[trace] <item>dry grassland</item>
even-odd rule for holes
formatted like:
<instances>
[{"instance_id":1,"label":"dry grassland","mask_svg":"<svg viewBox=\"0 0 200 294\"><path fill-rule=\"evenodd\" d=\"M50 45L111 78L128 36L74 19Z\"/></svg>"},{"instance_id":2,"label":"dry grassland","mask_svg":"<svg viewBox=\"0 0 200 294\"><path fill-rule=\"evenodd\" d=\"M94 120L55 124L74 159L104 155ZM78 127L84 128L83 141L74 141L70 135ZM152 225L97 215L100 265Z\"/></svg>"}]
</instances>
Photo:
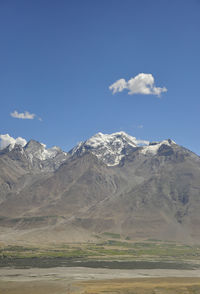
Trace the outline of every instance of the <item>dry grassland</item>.
<instances>
[{"instance_id":1,"label":"dry grassland","mask_svg":"<svg viewBox=\"0 0 200 294\"><path fill-rule=\"evenodd\" d=\"M46 282L42 281L26 282L1 282L0 280L0 294L66 294L71 293L70 286L66 283L50 281Z\"/></svg>"},{"instance_id":2,"label":"dry grassland","mask_svg":"<svg viewBox=\"0 0 200 294\"><path fill-rule=\"evenodd\" d=\"M80 293L83 294L102 294L100 293L107 294L200 294L200 278L148 278L144 279L119 279L99 281L86 281L76 284L80 287L79 290L72 292L74 294Z\"/></svg>"},{"instance_id":3,"label":"dry grassland","mask_svg":"<svg viewBox=\"0 0 200 294\"><path fill-rule=\"evenodd\" d=\"M139 279L133 278L135 279L124 279L102 280L87 281L68 283L70 282L62 280L58 281L44 281L22 282L0 282L0 294L200 294L200 278L137 278Z\"/></svg>"}]
</instances>

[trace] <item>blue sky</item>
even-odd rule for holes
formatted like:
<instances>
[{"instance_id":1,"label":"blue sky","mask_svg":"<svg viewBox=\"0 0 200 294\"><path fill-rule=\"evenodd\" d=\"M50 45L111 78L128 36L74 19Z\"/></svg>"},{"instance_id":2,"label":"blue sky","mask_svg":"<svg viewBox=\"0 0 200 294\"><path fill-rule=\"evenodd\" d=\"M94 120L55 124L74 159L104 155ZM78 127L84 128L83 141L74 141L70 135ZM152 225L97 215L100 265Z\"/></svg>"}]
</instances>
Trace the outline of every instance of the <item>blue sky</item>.
<instances>
[{"instance_id":1,"label":"blue sky","mask_svg":"<svg viewBox=\"0 0 200 294\"><path fill-rule=\"evenodd\" d=\"M0 5L0 99L1 103L0 112L0 134L8 134L15 138L20 136L28 140L32 138L44 143L49 147L56 145L67 151L80 141L88 138L98 132L110 133L122 130L139 139L144 139L152 141L170 138L200 155L200 138L199 134L200 116L200 101L199 97L200 73L200 1L196 0L82 0L23 0L1 0ZM130 95L127 88L131 79L137 76L141 73L152 75L155 81L149 94L134 93ZM109 87L120 79L124 79L126 86L121 92L117 91L114 95ZM11 116L14 111L25 115L25 111L33 115L31 119L24 119ZM153 93L154 87L166 88L167 92L163 91L160 96Z\"/></svg>"}]
</instances>

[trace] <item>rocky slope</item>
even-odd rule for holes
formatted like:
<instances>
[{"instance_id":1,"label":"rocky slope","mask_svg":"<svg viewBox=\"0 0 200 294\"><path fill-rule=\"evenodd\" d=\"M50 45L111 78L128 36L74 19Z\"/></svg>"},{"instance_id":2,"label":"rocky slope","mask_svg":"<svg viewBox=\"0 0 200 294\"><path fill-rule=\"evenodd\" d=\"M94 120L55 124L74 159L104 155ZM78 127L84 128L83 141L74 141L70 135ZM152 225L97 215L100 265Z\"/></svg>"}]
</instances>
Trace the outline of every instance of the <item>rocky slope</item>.
<instances>
[{"instance_id":1,"label":"rocky slope","mask_svg":"<svg viewBox=\"0 0 200 294\"><path fill-rule=\"evenodd\" d=\"M99 234L106 232L120 233L123 237L136 238L152 238L183 241L188 242L200 242L200 236L199 228L200 222L199 210L200 206L200 157L170 140L146 144L149 142L138 142L135 138L121 132L108 135L99 133L88 140L79 144L68 153L63 152L57 147L46 149L44 145L32 140L23 147L17 145L0 151L0 213L1 237L5 238L36 239L40 236L44 241L77 240L88 240Z\"/></svg>"}]
</instances>

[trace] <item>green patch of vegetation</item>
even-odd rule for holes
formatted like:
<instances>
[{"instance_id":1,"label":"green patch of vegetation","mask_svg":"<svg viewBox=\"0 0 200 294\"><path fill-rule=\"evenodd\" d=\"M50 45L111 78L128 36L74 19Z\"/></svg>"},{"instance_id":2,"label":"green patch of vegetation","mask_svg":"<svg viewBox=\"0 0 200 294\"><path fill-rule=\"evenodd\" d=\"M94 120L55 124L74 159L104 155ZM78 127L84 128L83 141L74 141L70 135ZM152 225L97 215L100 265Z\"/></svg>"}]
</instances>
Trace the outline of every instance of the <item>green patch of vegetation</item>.
<instances>
[{"instance_id":1,"label":"green patch of vegetation","mask_svg":"<svg viewBox=\"0 0 200 294\"><path fill-rule=\"evenodd\" d=\"M130 240L132 239L128 236L124 239L126 240Z\"/></svg>"},{"instance_id":2,"label":"green patch of vegetation","mask_svg":"<svg viewBox=\"0 0 200 294\"><path fill-rule=\"evenodd\" d=\"M160 242L162 242L162 240L152 238L148 238L147 241Z\"/></svg>"},{"instance_id":3,"label":"green patch of vegetation","mask_svg":"<svg viewBox=\"0 0 200 294\"><path fill-rule=\"evenodd\" d=\"M106 236L111 237L109 238L120 239L121 238L120 234L108 232L104 232L103 235Z\"/></svg>"},{"instance_id":4,"label":"green patch of vegetation","mask_svg":"<svg viewBox=\"0 0 200 294\"><path fill-rule=\"evenodd\" d=\"M134 242L126 240L109 239L111 240L99 240L99 242L93 243L82 243L68 244L64 243L57 246L53 245L44 248L23 246L0 246L0 266L9 260L10 264L14 260L29 260L27 259L36 260L40 260L41 262L51 260L51 263L56 263L56 259L60 264L61 260L65 263L68 261L94 261L102 261L109 262L107 261L134 262L157 262L160 264L168 262L169 263L181 263L196 264L200 266L200 246L190 246L182 244L147 241L141 242Z\"/></svg>"},{"instance_id":5,"label":"green patch of vegetation","mask_svg":"<svg viewBox=\"0 0 200 294\"><path fill-rule=\"evenodd\" d=\"M101 236L97 235L94 235L95 238L100 239L101 239Z\"/></svg>"},{"instance_id":6,"label":"green patch of vegetation","mask_svg":"<svg viewBox=\"0 0 200 294\"><path fill-rule=\"evenodd\" d=\"M27 222L42 222L48 219L56 218L59 217L55 215L52 215L48 216L42 216L28 217L18 218L14 218L10 219L10 222L13 223L22 222L20 221Z\"/></svg>"}]
</instances>

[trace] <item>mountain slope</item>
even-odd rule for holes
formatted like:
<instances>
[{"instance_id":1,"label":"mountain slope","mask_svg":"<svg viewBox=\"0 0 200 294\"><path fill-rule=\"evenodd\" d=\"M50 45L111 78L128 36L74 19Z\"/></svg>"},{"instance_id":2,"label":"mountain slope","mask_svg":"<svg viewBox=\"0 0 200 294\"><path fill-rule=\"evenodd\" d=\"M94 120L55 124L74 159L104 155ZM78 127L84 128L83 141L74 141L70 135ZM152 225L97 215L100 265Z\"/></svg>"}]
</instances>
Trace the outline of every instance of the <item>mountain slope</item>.
<instances>
[{"instance_id":1,"label":"mountain slope","mask_svg":"<svg viewBox=\"0 0 200 294\"><path fill-rule=\"evenodd\" d=\"M148 238L166 239L186 241L192 241L200 239L198 228L200 221L198 214L200 203L200 181L200 164L199 157L177 145L169 146L163 145L157 154L153 156L142 153L139 149L129 155L124 161L123 165L117 168L119 173L128 180L126 186L122 193L111 199L109 199L95 210L88 214L87 218L100 218L105 219L107 216L112 224L109 230L120 233L125 236ZM91 223L95 223L92 219Z\"/></svg>"}]
</instances>

